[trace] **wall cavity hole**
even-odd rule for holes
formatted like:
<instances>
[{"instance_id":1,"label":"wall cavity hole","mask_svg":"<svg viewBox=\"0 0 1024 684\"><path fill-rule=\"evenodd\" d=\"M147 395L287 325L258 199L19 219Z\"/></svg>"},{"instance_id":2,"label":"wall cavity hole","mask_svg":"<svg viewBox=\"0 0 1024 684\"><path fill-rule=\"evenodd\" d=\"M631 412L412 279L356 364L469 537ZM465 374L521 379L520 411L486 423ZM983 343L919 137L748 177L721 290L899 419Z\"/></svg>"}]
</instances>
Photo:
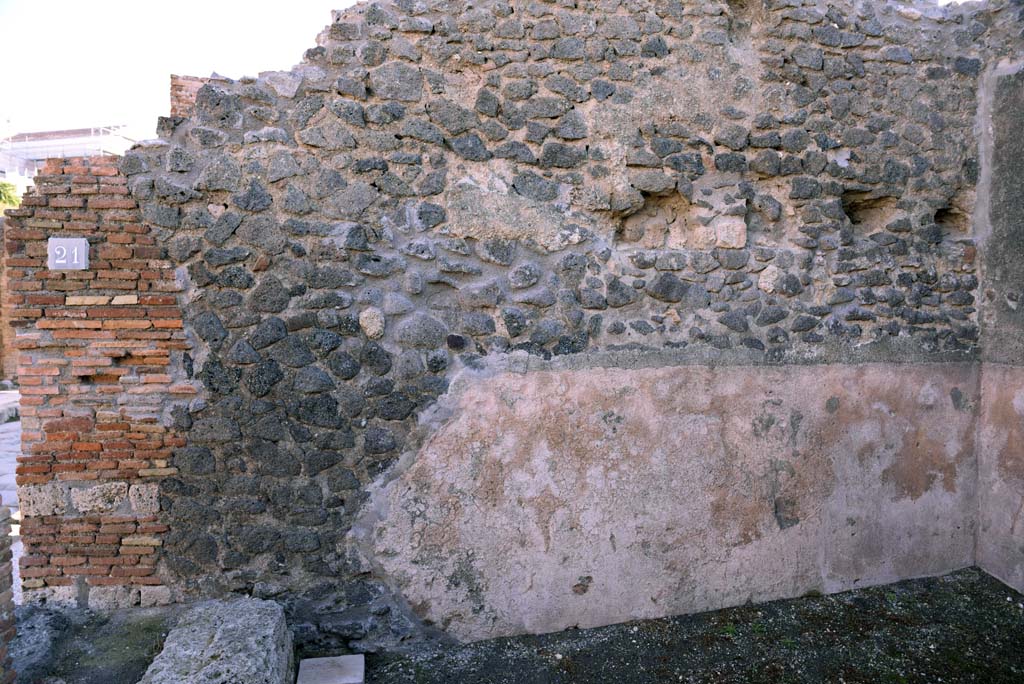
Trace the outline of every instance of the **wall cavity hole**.
<instances>
[{"instance_id":1,"label":"wall cavity hole","mask_svg":"<svg viewBox=\"0 0 1024 684\"><path fill-rule=\"evenodd\" d=\"M967 214L956 208L947 206L939 209L935 212L934 222L939 228L944 236L952 234L963 234L968 232L970 222Z\"/></svg>"},{"instance_id":2,"label":"wall cavity hole","mask_svg":"<svg viewBox=\"0 0 1024 684\"><path fill-rule=\"evenodd\" d=\"M686 243L687 219L690 209L690 202L676 192L665 195L655 195L643 192L643 204L635 211L622 219L616 230L614 242L647 249L680 248Z\"/></svg>"},{"instance_id":3,"label":"wall cavity hole","mask_svg":"<svg viewBox=\"0 0 1024 684\"><path fill-rule=\"evenodd\" d=\"M856 229L872 232L883 229L895 217L897 199L890 197L874 197L867 193L857 192L845 192L842 197L842 210Z\"/></svg>"}]
</instances>

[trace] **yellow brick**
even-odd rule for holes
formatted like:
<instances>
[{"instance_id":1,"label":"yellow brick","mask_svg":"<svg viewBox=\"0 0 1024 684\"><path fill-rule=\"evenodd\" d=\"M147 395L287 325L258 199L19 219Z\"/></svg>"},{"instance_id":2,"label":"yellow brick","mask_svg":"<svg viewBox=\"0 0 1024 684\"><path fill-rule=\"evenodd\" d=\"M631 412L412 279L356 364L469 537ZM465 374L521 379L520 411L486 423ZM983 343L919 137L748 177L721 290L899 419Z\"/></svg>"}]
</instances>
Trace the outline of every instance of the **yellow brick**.
<instances>
[{"instance_id":1,"label":"yellow brick","mask_svg":"<svg viewBox=\"0 0 1024 684\"><path fill-rule=\"evenodd\" d=\"M172 467L170 468L164 468L142 469L137 472L140 477L158 477L175 475L179 472L177 468Z\"/></svg>"},{"instance_id":2,"label":"yellow brick","mask_svg":"<svg viewBox=\"0 0 1024 684\"><path fill-rule=\"evenodd\" d=\"M103 296L67 296L65 300L66 305L71 306L90 306L105 305L109 303L111 297Z\"/></svg>"},{"instance_id":3,"label":"yellow brick","mask_svg":"<svg viewBox=\"0 0 1024 684\"><path fill-rule=\"evenodd\" d=\"M158 546L162 546L162 541L155 537L140 535L135 535L126 537L121 540L121 544L127 546L150 546L154 547Z\"/></svg>"},{"instance_id":4,"label":"yellow brick","mask_svg":"<svg viewBox=\"0 0 1024 684\"><path fill-rule=\"evenodd\" d=\"M138 304L138 295L118 295L113 298L111 302L112 305L133 305Z\"/></svg>"}]
</instances>

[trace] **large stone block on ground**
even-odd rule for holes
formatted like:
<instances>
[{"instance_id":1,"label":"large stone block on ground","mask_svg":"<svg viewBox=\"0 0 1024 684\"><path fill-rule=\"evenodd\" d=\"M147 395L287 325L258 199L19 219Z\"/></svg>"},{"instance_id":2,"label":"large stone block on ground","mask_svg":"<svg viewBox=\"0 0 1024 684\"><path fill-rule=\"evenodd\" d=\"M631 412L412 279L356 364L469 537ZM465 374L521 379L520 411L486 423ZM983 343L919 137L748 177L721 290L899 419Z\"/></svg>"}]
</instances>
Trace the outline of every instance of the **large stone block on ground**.
<instances>
[{"instance_id":1,"label":"large stone block on ground","mask_svg":"<svg viewBox=\"0 0 1024 684\"><path fill-rule=\"evenodd\" d=\"M68 630L70 623L64 611L50 609L32 604L17 607L17 632L10 646L10 650L13 666L21 682L35 682L40 680L46 675L58 646Z\"/></svg>"},{"instance_id":2,"label":"large stone block on ground","mask_svg":"<svg viewBox=\"0 0 1024 684\"><path fill-rule=\"evenodd\" d=\"M247 598L243 599L210 601L197 604L183 615L167 637L163 650L153 662L139 684L290 684L294 681L292 638L286 624L283 609L273 602Z\"/></svg>"}]
</instances>

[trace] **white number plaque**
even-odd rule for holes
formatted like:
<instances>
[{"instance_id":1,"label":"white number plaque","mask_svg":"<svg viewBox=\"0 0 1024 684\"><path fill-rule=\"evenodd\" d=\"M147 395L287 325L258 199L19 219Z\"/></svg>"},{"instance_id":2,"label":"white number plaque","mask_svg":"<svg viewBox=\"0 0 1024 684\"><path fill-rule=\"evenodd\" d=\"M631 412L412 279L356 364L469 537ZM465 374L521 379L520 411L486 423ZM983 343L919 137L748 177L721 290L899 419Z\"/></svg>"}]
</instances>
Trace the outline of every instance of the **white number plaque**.
<instances>
[{"instance_id":1,"label":"white number plaque","mask_svg":"<svg viewBox=\"0 0 1024 684\"><path fill-rule=\"evenodd\" d=\"M50 237L48 241L48 260L47 267L51 270L88 270L89 258L89 246L87 238L62 238Z\"/></svg>"}]
</instances>

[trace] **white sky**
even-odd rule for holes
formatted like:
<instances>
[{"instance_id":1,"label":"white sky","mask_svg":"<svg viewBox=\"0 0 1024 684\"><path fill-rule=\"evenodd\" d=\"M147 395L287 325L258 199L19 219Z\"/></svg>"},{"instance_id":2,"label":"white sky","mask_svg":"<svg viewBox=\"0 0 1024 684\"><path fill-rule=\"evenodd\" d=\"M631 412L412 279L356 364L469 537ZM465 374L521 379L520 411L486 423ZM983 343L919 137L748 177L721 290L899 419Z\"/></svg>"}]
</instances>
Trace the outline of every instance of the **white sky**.
<instances>
[{"instance_id":1,"label":"white sky","mask_svg":"<svg viewBox=\"0 0 1024 684\"><path fill-rule=\"evenodd\" d=\"M284 70L300 62L305 50L315 46L316 35L331 21L331 10L353 5L353 0L179 0L158 3L150 0L0 0L0 136L21 132L126 124L131 127L130 138L155 138L156 118L169 113L169 74L209 76L213 71L234 78L270 70Z\"/></svg>"},{"instance_id":2,"label":"white sky","mask_svg":"<svg viewBox=\"0 0 1024 684\"><path fill-rule=\"evenodd\" d=\"M169 114L169 73L207 77L212 72L235 78L270 70L285 70L299 62L305 50L315 46L315 37L330 21L330 10L350 6L355 0L175 0L167 3L150 0L0 0L0 137L20 132L125 124L130 125L129 137L140 139L155 137L156 116Z\"/></svg>"}]
</instances>

